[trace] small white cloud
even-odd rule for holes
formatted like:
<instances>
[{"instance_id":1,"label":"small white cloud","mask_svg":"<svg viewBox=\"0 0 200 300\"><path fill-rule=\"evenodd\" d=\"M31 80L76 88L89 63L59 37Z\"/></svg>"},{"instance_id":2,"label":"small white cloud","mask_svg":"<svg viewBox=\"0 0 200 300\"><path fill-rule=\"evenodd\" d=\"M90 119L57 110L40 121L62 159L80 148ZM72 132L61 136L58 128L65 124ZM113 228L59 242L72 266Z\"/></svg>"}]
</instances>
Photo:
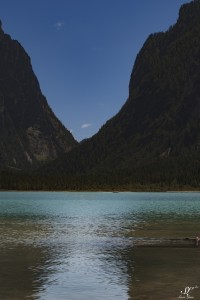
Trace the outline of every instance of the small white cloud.
<instances>
[{"instance_id":1,"label":"small white cloud","mask_svg":"<svg viewBox=\"0 0 200 300\"><path fill-rule=\"evenodd\" d=\"M92 125L91 123L84 123L86 124L82 124L81 127L83 129L93 126Z\"/></svg>"},{"instance_id":2,"label":"small white cloud","mask_svg":"<svg viewBox=\"0 0 200 300\"><path fill-rule=\"evenodd\" d=\"M64 25L64 22L63 21L59 21L55 23L54 26L57 30L61 30Z\"/></svg>"}]
</instances>

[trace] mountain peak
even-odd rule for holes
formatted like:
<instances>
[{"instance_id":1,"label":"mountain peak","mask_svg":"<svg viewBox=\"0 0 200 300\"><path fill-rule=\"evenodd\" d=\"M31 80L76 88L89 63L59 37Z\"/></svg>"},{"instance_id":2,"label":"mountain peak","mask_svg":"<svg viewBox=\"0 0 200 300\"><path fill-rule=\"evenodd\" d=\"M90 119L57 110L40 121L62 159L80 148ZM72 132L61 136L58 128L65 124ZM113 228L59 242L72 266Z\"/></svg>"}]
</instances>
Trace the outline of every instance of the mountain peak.
<instances>
[{"instance_id":1,"label":"mountain peak","mask_svg":"<svg viewBox=\"0 0 200 300\"><path fill-rule=\"evenodd\" d=\"M199 16L200 12L200 0L193 0L193 1L182 5L179 11L179 20L177 21L187 23L187 25L191 23L198 22L199 24L200 20Z\"/></svg>"},{"instance_id":2,"label":"mountain peak","mask_svg":"<svg viewBox=\"0 0 200 300\"><path fill-rule=\"evenodd\" d=\"M11 38L6 34L8 38L4 38L4 33L2 29L2 23L0 20L0 83L0 142L0 168L10 168L25 169L30 167L34 167L45 161L57 158L62 154L71 150L77 143L71 134L61 123L56 117L49 106L46 99L40 89L39 83L33 71L30 59L28 55L19 42Z\"/></svg>"}]
</instances>

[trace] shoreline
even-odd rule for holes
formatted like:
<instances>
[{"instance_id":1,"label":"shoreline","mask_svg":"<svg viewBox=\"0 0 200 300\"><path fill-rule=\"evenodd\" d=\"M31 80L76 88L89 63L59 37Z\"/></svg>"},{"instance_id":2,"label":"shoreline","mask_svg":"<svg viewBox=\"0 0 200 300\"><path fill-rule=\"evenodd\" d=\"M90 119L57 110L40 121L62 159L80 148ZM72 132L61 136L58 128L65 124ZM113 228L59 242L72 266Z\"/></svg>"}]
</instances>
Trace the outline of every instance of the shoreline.
<instances>
[{"instance_id":1,"label":"shoreline","mask_svg":"<svg viewBox=\"0 0 200 300\"><path fill-rule=\"evenodd\" d=\"M61 192L78 193L111 193L115 194L122 193L200 193L200 190L160 190L123 190L119 191L105 190L13 190L6 190L2 189L1 191L0 189L0 193L7 192L28 192L26 193L33 192L40 192L57 193Z\"/></svg>"}]
</instances>

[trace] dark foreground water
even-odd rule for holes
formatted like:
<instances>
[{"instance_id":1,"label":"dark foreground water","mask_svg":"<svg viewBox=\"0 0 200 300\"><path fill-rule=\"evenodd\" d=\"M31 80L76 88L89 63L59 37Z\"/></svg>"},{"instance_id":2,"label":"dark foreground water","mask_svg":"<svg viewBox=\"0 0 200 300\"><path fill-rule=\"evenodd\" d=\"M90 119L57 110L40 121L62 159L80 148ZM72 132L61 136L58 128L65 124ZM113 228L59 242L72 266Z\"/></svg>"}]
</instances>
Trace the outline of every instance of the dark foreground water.
<instances>
[{"instance_id":1,"label":"dark foreground water","mask_svg":"<svg viewBox=\"0 0 200 300\"><path fill-rule=\"evenodd\" d=\"M26 299L37 300L92 300L159 299L172 299L193 297L200 300L200 248L137 248L133 245L142 238L164 238L194 237L200 234L200 194L196 193L68 193L62 192L56 193L24 192L1 192L0 197L0 300L21 300Z\"/></svg>"}]
</instances>

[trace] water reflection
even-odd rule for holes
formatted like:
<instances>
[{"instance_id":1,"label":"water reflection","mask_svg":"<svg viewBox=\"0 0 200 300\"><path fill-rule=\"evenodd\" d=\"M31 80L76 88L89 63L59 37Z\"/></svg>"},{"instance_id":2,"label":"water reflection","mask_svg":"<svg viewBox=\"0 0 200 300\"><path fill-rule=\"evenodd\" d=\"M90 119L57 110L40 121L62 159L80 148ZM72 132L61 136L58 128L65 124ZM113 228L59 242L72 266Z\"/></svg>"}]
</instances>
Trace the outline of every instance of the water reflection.
<instances>
[{"instance_id":1,"label":"water reflection","mask_svg":"<svg viewBox=\"0 0 200 300\"><path fill-rule=\"evenodd\" d=\"M104 271L105 275L110 279L110 285L114 281L125 291L127 295L124 299L135 300L158 300L162 299L167 300L174 300L178 298L181 290L183 291L187 286L192 287L198 287L192 292L192 296L196 299L200 299L200 284L199 280L200 276L200 268L199 270L200 260L199 249L193 248L136 248L126 240L123 244L118 241L118 243L109 248L101 249L101 267Z\"/></svg>"},{"instance_id":2,"label":"water reflection","mask_svg":"<svg viewBox=\"0 0 200 300\"><path fill-rule=\"evenodd\" d=\"M189 285L194 286L199 284L200 273L199 268L200 260L199 249L134 248L135 242L138 238L180 237L193 236L200 232L199 217L200 206L196 195L194 201L191 200L187 209L185 204L186 200L182 201L178 194L178 200L173 200L174 195L143 194L125 193L110 194L98 193L28 193L6 193L3 200L0 199L0 267L0 300L21 300L25 299L38 300L103 300L164 299L168 300L177 299L181 290ZM196 294L200 295L200 289L195 291L194 297L198 298ZM184 209L181 214L180 206Z\"/></svg>"},{"instance_id":3,"label":"water reflection","mask_svg":"<svg viewBox=\"0 0 200 300\"><path fill-rule=\"evenodd\" d=\"M14 245L9 248L0 248L0 287L1 285L0 294L0 299L7 300L16 300L29 299L34 300L38 299L37 294L44 288L46 284L49 284L49 267L51 263L51 257L47 249L40 247L35 247L27 245Z\"/></svg>"},{"instance_id":4,"label":"water reflection","mask_svg":"<svg viewBox=\"0 0 200 300\"><path fill-rule=\"evenodd\" d=\"M147 300L158 300L162 299L167 300L177 299L179 297L181 289L183 291L187 286L191 287L198 286L198 289L194 290L191 296L197 299L200 299L200 287L199 283L200 273L199 267L200 261L199 249L191 248L192 249L164 248L143 248L143 249L134 249L134 273L132 273L132 280L130 273L129 292L130 299Z\"/></svg>"},{"instance_id":5,"label":"water reflection","mask_svg":"<svg viewBox=\"0 0 200 300\"><path fill-rule=\"evenodd\" d=\"M133 213L123 214L124 220L118 230L113 226L112 239L112 246L100 250L105 254L100 256L103 261L102 266L106 274L112 273L114 279L114 274L117 274L118 284L127 287L127 299L131 300L135 299L142 300L158 300L162 299L167 300L177 299L182 291L187 287L195 287L190 296L200 300L200 268L199 270L200 261L199 248L155 248L151 247L143 248L138 248L134 246L137 242L137 238L150 238L154 237L158 238L177 238L194 237L200 232L199 215L190 212L178 215L175 213L158 213L154 212L137 214ZM117 240L116 236L120 236Z\"/></svg>"}]
</instances>

